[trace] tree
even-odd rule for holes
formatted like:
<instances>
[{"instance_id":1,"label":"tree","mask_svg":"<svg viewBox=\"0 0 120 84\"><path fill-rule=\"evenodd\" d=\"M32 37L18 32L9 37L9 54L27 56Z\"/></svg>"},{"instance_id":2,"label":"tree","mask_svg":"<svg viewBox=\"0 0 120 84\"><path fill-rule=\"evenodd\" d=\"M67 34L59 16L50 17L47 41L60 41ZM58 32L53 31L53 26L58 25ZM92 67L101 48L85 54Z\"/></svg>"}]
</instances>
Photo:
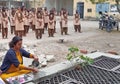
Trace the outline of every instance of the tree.
<instances>
[{"instance_id":1,"label":"tree","mask_svg":"<svg viewBox=\"0 0 120 84\"><path fill-rule=\"evenodd\" d=\"M112 0L116 2L117 9L120 14L120 0ZM95 3L99 3L107 1L110 1L108 0L97 0L99 1L93 0L89 0L94 4Z\"/></svg>"}]
</instances>

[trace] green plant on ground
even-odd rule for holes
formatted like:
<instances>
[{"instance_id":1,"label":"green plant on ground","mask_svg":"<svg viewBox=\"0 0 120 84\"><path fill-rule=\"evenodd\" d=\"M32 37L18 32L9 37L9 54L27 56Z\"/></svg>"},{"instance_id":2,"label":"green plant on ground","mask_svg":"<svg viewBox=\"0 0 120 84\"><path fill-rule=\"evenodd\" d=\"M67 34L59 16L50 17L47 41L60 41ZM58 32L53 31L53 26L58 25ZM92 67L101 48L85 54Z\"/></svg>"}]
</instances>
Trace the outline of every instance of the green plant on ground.
<instances>
[{"instance_id":1,"label":"green plant on ground","mask_svg":"<svg viewBox=\"0 0 120 84\"><path fill-rule=\"evenodd\" d=\"M66 57L67 60L71 61L73 59L78 58L83 60L85 62L80 63L81 66L85 66L89 64L91 64L95 61L94 60L86 56L82 55L79 54L79 48L75 47L70 47L68 50L69 52ZM77 62L77 61L76 60L76 62Z\"/></svg>"}]
</instances>

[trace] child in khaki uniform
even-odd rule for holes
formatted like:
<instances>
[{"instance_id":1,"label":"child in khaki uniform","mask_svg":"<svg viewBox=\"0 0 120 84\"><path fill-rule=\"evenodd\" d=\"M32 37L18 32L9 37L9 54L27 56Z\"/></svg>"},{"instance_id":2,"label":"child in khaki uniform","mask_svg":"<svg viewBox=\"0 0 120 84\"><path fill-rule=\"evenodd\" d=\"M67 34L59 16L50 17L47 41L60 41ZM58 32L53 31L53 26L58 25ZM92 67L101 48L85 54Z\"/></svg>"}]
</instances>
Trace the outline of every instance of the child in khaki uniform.
<instances>
[{"instance_id":1,"label":"child in khaki uniform","mask_svg":"<svg viewBox=\"0 0 120 84\"><path fill-rule=\"evenodd\" d=\"M63 13L63 7L60 12L60 27L62 30L62 25Z\"/></svg>"},{"instance_id":2,"label":"child in khaki uniform","mask_svg":"<svg viewBox=\"0 0 120 84\"><path fill-rule=\"evenodd\" d=\"M32 20L33 18L32 23L32 29L34 32L35 28L35 17L36 19L35 14L35 9L32 14L33 14Z\"/></svg>"},{"instance_id":3,"label":"child in khaki uniform","mask_svg":"<svg viewBox=\"0 0 120 84\"><path fill-rule=\"evenodd\" d=\"M54 14L54 21L55 25L53 26L55 26L54 31L56 34L56 19L57 13L55 9Z\"/></svg>"},{"instance_id":4,"label":"child in khaki uniform","mask_svg":"<svg viewBox=\"0 0 120 84\"><path fill-rule=\"evenodd\" d=\"M55 8L54 8L51 10L54 15L54 27L55 25L54 29L54 33L56 33L56 19L57 13Z\"/></svg>"},{"instance_id":5,"label":"child in khaki uniform","mask_svg":"<svg viewBox=\"0 0 120 84\"><path fill-rule=\"evenodd\" d=\"M8 34L8 17L6 12L4 8L2 10L2 38L7 38Z\"/></svg>"},{"instance_id":6,"label":"child in khaki uniform","mask_svg":"<svg viewBox=\"0 0 120 84\"><path fill-rule=\"evenodd\" d=\"M15 35L15 10L13 9L12 8L10 20L11 28L11 34L13 34L14 33Z\"/></svg>"},{"instance_id":7,"label":"child in khaki uniform","mask_svg":"<svg viewBox=\"0 0 120 84\"><path fill-rule=\"evenodd\" d=\"M76 33L77 31L81 33L81 29L80 20L80 16L76 10L76 14L74 16L74 28Z\"/></svg>"},{"instance_id":8,"label":"child in khaki uniform","mask_svg":"<svg viewBox=\"0 0 120 84\"><path fill-rule=\"evenodd\" d=\"M48 31L49 37L54 37L54 29L55 25L54 20L54 14L52 13L50 13L49 18L48 27Z\"/></svg>"},{"instance_id":9,"label":"child in khaki uniform","mask_svg":"<svg viewBox=\"0 0 120 84\"><path fill-rule=\"evenodd\" d=\"M45 6L44 13L44 27L47 31L48 25L49 17L48 12L46 7Z\"/></svg>"},{"instance_id":10,"label":"child in khaki uniform","mask_svg":"<svg viewBox=\"0 0 120 84\"><path fill-rule=\"evenodd\" d=\"M62 36L64 32L66 36L67 34L68 36L68 20L66 12L64 12L63 14L62 21L62 25L61 34Z\"/></svg>"},{"instance_id":11,"label":"child in khaki uniform","mask_svg":"<svg viewBox=\"0 0 120 84\"><path fill-rule=\"evenodd\" d=\"M44 21L42 13L39 11L36 13L36 17L35 28L35 34L37 39L40 38L41 40L42 36L44 27Z\"/></svg>"},{"instance_id":12,"label":"child in khaki uniform","mask_svg":"<svg viewBox=\"0 0 120 84\"><path fill-rule=\"evenodd\" d=\"M29 14L27 8L24 12L24 35L25 37L28 32L29 30Z\"/></svg>"},{"instance_id":13,"label":"child in khaki uniform","mask_svg":"<svg viewBox=\"0 0 120 84\"><path fill-rule=\"evenodd\" d=\"M24 29L23 16L21 9L20 7L16 12L15 17L15 28L16 34L17 36L22 37L24 34Z\"/></svg>"},{"instance_id":14,"label":"child in khaki uniform","mask_svg":"<svg viewBox=\"0 0 120 84\"><path fill-rule=\"evenodd\" d=\"M29 27L32 28L32 25L33 20L32 16L33 18L32 10L30 10L29 13Z\"/></svg>"}]
</instances>

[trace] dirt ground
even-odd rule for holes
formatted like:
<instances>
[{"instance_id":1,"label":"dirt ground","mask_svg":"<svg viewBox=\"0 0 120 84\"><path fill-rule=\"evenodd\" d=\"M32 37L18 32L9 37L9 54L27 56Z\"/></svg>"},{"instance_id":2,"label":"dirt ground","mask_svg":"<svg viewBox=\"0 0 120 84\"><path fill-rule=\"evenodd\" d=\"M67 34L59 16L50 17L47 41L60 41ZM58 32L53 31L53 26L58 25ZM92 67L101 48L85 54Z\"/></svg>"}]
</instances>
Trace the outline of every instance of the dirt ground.
<instances>
[{"instance_id":1,"label":"dirt ground","mask_svg":"<svg viewBox=\"0 0 120 84\"><path fill-rule=\"evenodd\" d=\"M46 30L44 35L42 39L37 39L35 38L35 34L34 32L30 30L29 34L25 37L23 37L23 44L26 45L31 46L35 46L32 48L36 49L35 55L36 54L38 56L41 54L47 54L47 55L51 54L55 55L55 62L47 64L49 65L47 66L51 66L52 65L63 61L66 60L65 57L66 56L68 52L68 48L72 46L76 46L80 49L84 49L88 51L89 52L97 50L98 51L103 52L112 51L110 50L116 51L119 55L120 53L120 35L120 31L118 31L115 29L110 33L109 33L104 30L102 30L98 29L98 22L96 21L81 21L82 33L74 32L73 23L73 21L71 20L69 20L69 32L68 30L69 35L62 35L60 34L60 30L59 21L57 21L57 26L56 24L57 32L58 33L55 33L54 37L48 37L48 34ZM1 44L6 43L8 43L14 35L9 34L9 35L8 39L2 39L1 34L0 32L0 42ZM64 43L60 43L59 40L60 39L64 39L65 42ZM0 52L1 54L2 52L2 51Z\"/></svg>"}]
</instances>

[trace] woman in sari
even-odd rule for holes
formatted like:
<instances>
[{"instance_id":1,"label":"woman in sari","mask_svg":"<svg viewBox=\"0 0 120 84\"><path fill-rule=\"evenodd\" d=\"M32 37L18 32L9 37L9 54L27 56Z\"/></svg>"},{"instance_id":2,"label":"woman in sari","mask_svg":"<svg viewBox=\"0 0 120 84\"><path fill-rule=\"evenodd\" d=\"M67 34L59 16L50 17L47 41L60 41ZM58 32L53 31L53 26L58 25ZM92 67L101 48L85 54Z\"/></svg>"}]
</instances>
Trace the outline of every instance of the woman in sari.
<instances>
[{"instance_id":1,"label":"woman in sari","mask_svg":"<svg viewBox=\"0 0 120 84\"><path fill-rule=\"evenodd\" d=\"M15 36L15 38L14 36L12 40L9 44L10 48L7 52L4 59L2 64L0 68L0 77L4 80L10 77L17 76L22 74L26 74L31 72L34 71L32 72L37 72L38 70L34 68L24 66L23 63L23 56L29 58L31 58L35 60L38 60L38 57L32 54L29 53L20 47L22 47L22 38L17 36Z\"/></svg>"}]
</instances>

